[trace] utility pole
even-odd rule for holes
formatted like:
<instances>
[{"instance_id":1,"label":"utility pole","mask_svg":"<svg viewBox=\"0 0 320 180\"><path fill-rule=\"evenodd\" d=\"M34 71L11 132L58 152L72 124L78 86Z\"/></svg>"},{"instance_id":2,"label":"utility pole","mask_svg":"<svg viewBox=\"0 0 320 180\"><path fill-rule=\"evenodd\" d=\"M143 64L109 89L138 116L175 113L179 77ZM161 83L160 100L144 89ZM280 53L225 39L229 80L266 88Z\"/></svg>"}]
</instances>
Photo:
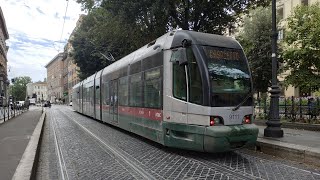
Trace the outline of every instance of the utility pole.
<instances>
[{"instance_id":1,"label":"utility pole","mask_svg":"<svg viewBox=\"0 0 320 180\"><path fill-rule=\"evenodd\" d=\"M278 85L277 74L277 40L278 36L276 24L276 0L272 0L272 84L271 89L269 92L271 93L270 114L268 121L266 122L267 126L264 130L264 136L269 137L273 137L278 138L283 137L283 131L281 128L281 126L279 114L279 103L280 89Z\"/></svg>"}]
</instances>

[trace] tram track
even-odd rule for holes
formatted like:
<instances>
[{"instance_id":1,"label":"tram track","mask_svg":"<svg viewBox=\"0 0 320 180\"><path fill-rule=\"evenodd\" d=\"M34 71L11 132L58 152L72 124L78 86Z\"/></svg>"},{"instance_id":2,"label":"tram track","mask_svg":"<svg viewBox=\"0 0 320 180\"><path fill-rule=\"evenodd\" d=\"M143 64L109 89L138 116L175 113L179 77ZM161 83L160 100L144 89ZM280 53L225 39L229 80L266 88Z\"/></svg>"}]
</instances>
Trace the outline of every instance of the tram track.
<instances>
[{"instance_id":1,"label":"tram track","mask_svg":"<svg viewBox=\"0 0 320 180\"><path fill-rule=\"evenodd\" d=\"M73 122L91 136L94 135L94 139L106 149L106 151L111 151L103 144L108 144L114 151L127 159L119 159L125 163L130 162L132 166L139 167L138 171L143 174L147 171L147 174L139 176L150 179L153 177L153 179L195 179L203 177L203 179L212 179L211 177L219 176L223 179L290 179L294 178L299 179L306 179L303 177L308 177L308 179L317 179L318 175L303 169L292 167L276 161L247 154L237 151L230 153L223 153L220 155L212 155L204 153L185 151L162 147L155 143L150 142L146 142L142 139L133 137L129 134L119 132L116 128L104 126L96 121L75 112L64 109L59 109L61 115ZM205 176L201 176L203 171L209 171ZM116 153L116 158L119 158ZM134 172L137 169L133 168Z\"/></svg>"},{"instance_id":2,"label":"tram track","mask_svg":"<svg viewBox=\"0 0 320 180\"><path fill-rule=\"evenodd\" d=\"M60 171L61 179L64 180L69 180L68 172L67 171L65 161L62 153L61 148L58 141L56 130L56 119L53 115L52 119L51 124L53 131L54 141L56 153L58 160L59 167Z\"/></svg>"},{"instance_id":3,"label":"tram track","mask_svg":"<svg viewBox=\"0 0 320 180\"><path fill-rule=\"evenodd\" d=\"M130 169L138 174L138 176L134 174L132 175L137 179L144 179L148 180L159 179L159 177L155 177L151 174L142 168L141 165L134 161L133 160L133 159L127 157L130 157L119 149L112 146L100 138L99 137L84 126L78 122L76 121L71 117L69 117L69 115L62 111L60 111L62 116L66 118L71 121L79 127L86 133L96 140L96 141L102 149L108 153L112 153L116 159L127 165Z\"/></svg>"},{"instance_id":4,"label":"tram track","mask_svg":"<svg viewBox=\"0 0 320 180\"><path fill-rule=\"evenodd\" d=\"M190 158L192 157L187 158L182 156L185 160L186 161L193 161L193 162L209 168L219 169L221 171L225 174L231 177L238 179L260 179L262 178L255 177L250 174L247 174L239 171L235 171L226 167L222 166L219 164L213 163L208 161L204 162L200 160L195 158L196 157ZM106 144L103 140L95 135L89 130L78 122L74 120L74 119L64 112L61 111L67 118L71 120L75 123L93 136L99 141L109 148L110 146L117 155L119 150L119 148L111 147L111 146ZM127 154L122 156L126 156L124 157L131 156L125 152L121 153L122 154ZM161 161L165 161L165 158L158 162L161 163ZM83 116L78 114L76 115ZM168 155L165 157L168 157L169 153ZM130 158L131 159L135 157ZM74 113L76 114L75 112L72 113Z\"/></svg>"}]
</instances>

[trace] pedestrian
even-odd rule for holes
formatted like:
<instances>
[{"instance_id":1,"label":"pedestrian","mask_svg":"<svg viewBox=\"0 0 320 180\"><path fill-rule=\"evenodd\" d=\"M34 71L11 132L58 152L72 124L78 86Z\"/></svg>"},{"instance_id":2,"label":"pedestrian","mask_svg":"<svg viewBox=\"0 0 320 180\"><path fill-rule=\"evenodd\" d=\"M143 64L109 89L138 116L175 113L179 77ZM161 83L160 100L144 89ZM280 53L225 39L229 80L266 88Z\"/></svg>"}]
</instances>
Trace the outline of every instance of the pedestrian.
<instances>
[{"instance_id":1,"label":"pedestrian","mask_svg":"<svg viewBox=\"0 0 320 180\"><path fill-rule=\"evenodd\" d=\"M28 110L29 109L30 101L28 98L25 102L25 106Z\"/></svg>"},{"instance_id":2,"label":"pedestrian","mask_svg":"<svg viewBox=\"0 0 320 180\"><path fill-rule=\"evenodd\" d=\"M314 99L315 98L310 98L308 102L308 110L310 115L310 119L316 119L316 105Z\"/></svg>"}]
</instances>

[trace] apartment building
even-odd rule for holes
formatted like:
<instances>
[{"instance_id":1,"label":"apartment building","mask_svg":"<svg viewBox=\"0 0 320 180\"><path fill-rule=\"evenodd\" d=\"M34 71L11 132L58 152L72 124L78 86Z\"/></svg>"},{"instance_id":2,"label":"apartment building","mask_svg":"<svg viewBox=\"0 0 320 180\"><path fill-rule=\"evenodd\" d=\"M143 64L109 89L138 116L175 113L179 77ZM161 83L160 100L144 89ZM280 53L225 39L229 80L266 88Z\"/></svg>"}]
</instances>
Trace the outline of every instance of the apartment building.
<instances>
[{"instance_id":1,"label":"apartment building","mask_svg":"<svg viewBox=\"0 0 320 180\"><path fill-rule=\"evenodd\" d=\"M51 102L55 102L62 101L63 99L63 89L64 85L63 76L63 60L65 57L66 56L65 53L59 53L46 65L45 66L47 70L47 82L48 100L50 100Z\"/></svg>"},{"instance_id":2,"label":"apartment building","mask_svg":"<svg viewBox=\"0 0 320 180\"><path fill-rule=\"evenodd\" d=\"M46 101L49 100L48 95L47 86L47 82L38 82L34 83L29 83L25 86L27 86L27 98L32 98L35 94L37 98L36 100L37 102L41 102L42 100Z\"/></svg>"},{"instance_id":3,"label":"apartment building","mask_svg":"<svg viewBox=\"0 0 320 180\"><path fill-rule=\"evenodd\" d=\"M277 5L276 3L277 9L277 15L279 19L281 19L278 29L278 38L280 42L283 38L284 38L285 34L286 19L294 12L294 8L299 5L310 5L318 2L319 4L320 2L320 0L277 0ZM288 88L283 89L283 93L286 97L293 96L297 97L301 96L299 89L300 88L298 88L291 86L286 87ZM278 79L280 82L284 80L285 76L289 73L291 73L288 71L278 76Z\"/></svg>"},{"instance_id":4,"label":"apartment building","mask_svg":"<svg viewBox=\"0 0 320 180\"><path fill-rule=\"evenodd\" d=\"M7 75L7 53L9 48L6 44L6 40L9 39L9 35L7 29L5 20L1 7L0 8L0 96L3 97L7 98L7 93L9 82Z\"/></svg>"},{"instance_id":5,"label":"apartment building","mask_svg":"<svg viewBox=\"0 0 320 180\"><path fill-rule=\"evenodd\" d=\"M65 58L63 60L64 68L63 72L64 92L64 99L66 103L67 103L71 102L72 98L72 90L73 86L79 82L79 79L78 74L79 68L74 62L74 60L72 56L69 55L73 52L73 48L70 42L73 39L75 30L80 26L84 16L86 15L80 15L75 28L71 34L67 43L64 49L64 53L66 54Z\"/></svg>"},{"instance_id":6,"label":"apartment building","mask_svg":"<svg viewBox=\"0 0 320 180\"><path fill-rule=\"evenodd\" d=\"M71 102L72 98L72 90L73 86L79 82L78 72L79 68L77 66L74 62L74 59L70 56L66 56L66 57L63 61L64 70L63 71L63 81L64 86L63 90L64 98L65 102L67 103ZM69 43L68 44L69 46Z\"/></svg>"}]
</instances>

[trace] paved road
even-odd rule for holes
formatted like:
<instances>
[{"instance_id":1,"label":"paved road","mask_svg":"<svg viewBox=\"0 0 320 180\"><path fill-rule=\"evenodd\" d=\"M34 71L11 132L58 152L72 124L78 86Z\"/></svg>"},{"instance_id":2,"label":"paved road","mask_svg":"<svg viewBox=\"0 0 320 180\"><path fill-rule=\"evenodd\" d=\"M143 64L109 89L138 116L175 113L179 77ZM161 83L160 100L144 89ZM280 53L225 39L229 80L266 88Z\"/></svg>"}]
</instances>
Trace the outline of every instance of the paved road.
<instances>
[{"instance_id":1,"label":"paved road","mask_svg":"<svg viewBox=\"0 0 320 180\"><path fill-rule=\"evenodd\" d=\"M40 155L39 166L37 173L37 179L291 179L298 179L313 180L320 179L320 171L301 165L295 165L288 161L276 159L271 156L263 155L246 150L217 154L208 154L167 148L153 142L111 126L95 121L72 111L70 107L62 106L54 106L47 111L47 117Z\"/></svg>"}]
</instances>

